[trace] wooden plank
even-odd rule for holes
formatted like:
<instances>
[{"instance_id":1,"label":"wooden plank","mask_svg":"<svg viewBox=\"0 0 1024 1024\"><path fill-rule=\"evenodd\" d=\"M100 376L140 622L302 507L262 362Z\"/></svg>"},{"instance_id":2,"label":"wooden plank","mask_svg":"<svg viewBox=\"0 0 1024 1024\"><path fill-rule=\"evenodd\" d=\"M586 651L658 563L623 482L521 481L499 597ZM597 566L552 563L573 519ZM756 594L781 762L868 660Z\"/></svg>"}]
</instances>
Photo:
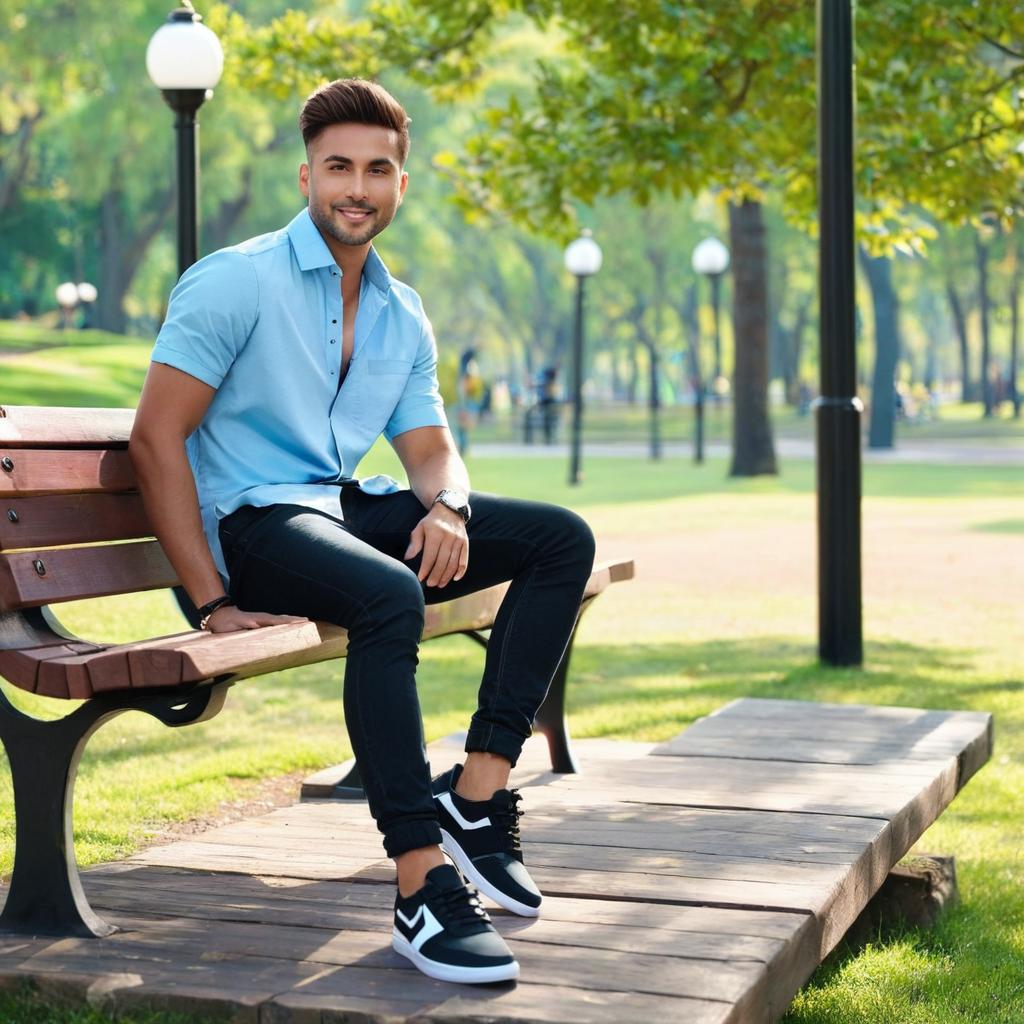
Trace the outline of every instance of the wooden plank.
<instances>
[{"instance_id":1,"label":"wooden plank","mask_svg":"<svg viewBox=\"0 0 1024 1024\"><path fill-rule=\"evenodd\" d=\"M139 493L124 494L72 494L9 499L0 504L0 551L151 537L153 533Z\"/></svg>"},{"instance_id":2,"label":"wooden plank","mask_svg":"<svg viewBox=\"0 0 1024 1024\"><path fill-rule=\"evenodd\" d=\"M76 450L19 449L0 445L0 499L14 496L27 497L51 494L121 492L137 490L137 480L127 450L80 449ZM10 460L11 469L4 468L3 459Z\"/></svg>"},{"instance_id":3,"label":"wooden plank","mask_svg":"<svg viewBox=\"0 0 1024 1024\"><path fill-rule=\"evenodd\" d=\"M36 691L40 666L50 659L58 659L77 656L86 652L100 650L100 646L84 642L70 642L19 650L0 650L0 676L17 687L30 691Z\"/></svg>"},{"instance_id":4,"label":"wooden plank","mask_svg":"<svg viewBox=\"0 0 1024 1024\"><path fill-rule=\"evenodd\" d=\"M40 550L0 555L0 612L71 600L171 587L177 584L177 578L157 540L95 547ZM40 575L34 565L37 561L43 565L44 574Z\"/></svg>"},{"instance_id":5,"label":"wooden plank","mask_svg":"<svg viewBox=\"0 0 1024 1024\"><path fill-rule=\"evenodd\" d=\"M135 415L135 409L19 406L0 406L0 445L15 448L80 446L98 448L127 447Z\"/></svg>"}]
</instances>

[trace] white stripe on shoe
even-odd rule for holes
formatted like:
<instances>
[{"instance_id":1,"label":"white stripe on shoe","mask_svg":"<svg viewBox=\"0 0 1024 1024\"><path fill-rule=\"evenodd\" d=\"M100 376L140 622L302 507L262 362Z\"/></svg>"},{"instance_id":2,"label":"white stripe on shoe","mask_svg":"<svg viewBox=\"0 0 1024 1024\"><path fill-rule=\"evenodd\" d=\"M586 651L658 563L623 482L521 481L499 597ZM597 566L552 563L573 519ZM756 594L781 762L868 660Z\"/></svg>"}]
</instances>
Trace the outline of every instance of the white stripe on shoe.
<instances>
[{"instance_id":1,"label":"white stripe on shoe","mask_svg":"<svg viewBox=\"0 0 1024 1024\"><path fill-rule=\"evenodd\" d=\"M471 830L486 827L492 825L491 820L488 816L475 821L471 821L465 818L456 807L451 797L450 792L443 792L435 797L440 802L459 825L462 829Z\"/></svg>"}]
</instances>

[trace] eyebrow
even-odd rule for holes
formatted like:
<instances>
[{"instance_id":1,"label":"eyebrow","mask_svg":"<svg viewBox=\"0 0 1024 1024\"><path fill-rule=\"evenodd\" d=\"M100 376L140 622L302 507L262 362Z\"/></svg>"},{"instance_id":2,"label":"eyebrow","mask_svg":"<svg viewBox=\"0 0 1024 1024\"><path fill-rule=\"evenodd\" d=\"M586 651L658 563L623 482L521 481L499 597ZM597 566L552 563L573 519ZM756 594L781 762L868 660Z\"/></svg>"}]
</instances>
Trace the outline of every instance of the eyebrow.
<instances>
[{"instance_id":1,"label":"eyebrow","mask_svg":"<svg viewBox=\"0 0 1024 1024\"><path fill-rule=\"evenodd\" d=\"M385 157L378 157L368 161L368 166L386 166L390 167L397 166L397 162L391 158ZM326 163L331 162L348 163L352 163L352 159L341 155L332 154L324 158L322 162Z\"/></svg>"}]
</instances>

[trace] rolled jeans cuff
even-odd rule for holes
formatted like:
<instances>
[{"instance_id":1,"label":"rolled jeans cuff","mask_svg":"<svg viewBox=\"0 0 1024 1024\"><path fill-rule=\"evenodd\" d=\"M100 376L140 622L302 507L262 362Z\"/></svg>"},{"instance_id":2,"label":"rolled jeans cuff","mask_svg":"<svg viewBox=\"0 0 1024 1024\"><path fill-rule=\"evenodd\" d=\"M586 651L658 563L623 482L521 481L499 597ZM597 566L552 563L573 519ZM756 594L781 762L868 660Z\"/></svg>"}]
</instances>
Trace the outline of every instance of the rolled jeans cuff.
<instances>
[{"instance_id":1,"label":"rolled jeans cuff","mask_svg":"<svg viewBox=\"0 0 1024 1024\"><path fill-rule=\"evenodd\" d=\"M485 752L492 753L505 757L511 762L511 766L515 767L525 741L524 737L512 731L496 725L472 723L469 729L464 749L467 753L474 752Z\"/></svg>"},{"instance_id":2,"label":"rolled jeans cuff","mask_svg":"<svg viewBox=\"0 0 1024 1024\"><path fill-rule=\"evenodd\" d=\"M432 820L420 819L396 824L388 828L384 836L384 845L387 857L393 858L414 849L441 844L442 839L440 826L436 819Z\"/></svg>"}]
</instances>

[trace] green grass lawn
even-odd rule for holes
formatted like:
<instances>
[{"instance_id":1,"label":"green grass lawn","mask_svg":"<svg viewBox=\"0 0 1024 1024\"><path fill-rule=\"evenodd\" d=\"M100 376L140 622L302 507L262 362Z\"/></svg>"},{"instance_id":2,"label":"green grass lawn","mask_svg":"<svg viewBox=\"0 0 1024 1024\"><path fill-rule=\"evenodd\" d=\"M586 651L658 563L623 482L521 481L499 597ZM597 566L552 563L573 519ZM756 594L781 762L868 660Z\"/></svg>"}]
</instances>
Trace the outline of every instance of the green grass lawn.
<instances>
[{"instance_id":1,"label":"green grass lawn","mask_svg":"<svg viewBox=\"0 0 1024 1024\"><path fill-rule=\"evenodd\" d=\"M797 999L784 1024L1018 1024L1024 1020L1024 868L1020 842L1024 793L1024 673L1020 656L1024 583L1024 474L1012 467L867 465L864 478L864 575L866 660L863 670L826 670L816 661L813 467L810 462L783 463L780 477L730 481L720 459L696 468L683 458L662 461L586 458L584 485L570 489L562 460L469 458L475 488L569 504L590 520L599 539L599 557L634 556L637 579L610 589L583 621L572 671L569 713L573 734L654 741L667 738L736 696L758 696L992 711L996 718L996 755L923 838L920 849L956 855L962 900L932 931L890 929L864 950L837 949ZM341 713L341 666L324 663L249 681L232 688L224 714L201 726L171 731L140 715L124 715L96 733L83 759L76 794L77 853L82 865L120 858L177 822L215 815L223 802L251 799L263 779L340 761L350 752ZM79 346L38 350L3 363L0 403L134 404L150 345L107 338ZM418 683L428 740L465 727L475 702L482 652L465 638L451 637L424 646ZM61 605L55 609L67 626L86 637L121 641L184 628L168 592ZM97 1024L106 1018L89 1009L57 1009L28 993L0 993L2 1024ZM0 772L1 872L9 872L14 838L9 777ZM68 705L13 691L12 699L42 715L63 714ZM400 473L390 450L378 445L360 471ZM137 1015L119 1018L136 1024L181 1024L181 1017Z\"/></svg>"}]
</instances>

